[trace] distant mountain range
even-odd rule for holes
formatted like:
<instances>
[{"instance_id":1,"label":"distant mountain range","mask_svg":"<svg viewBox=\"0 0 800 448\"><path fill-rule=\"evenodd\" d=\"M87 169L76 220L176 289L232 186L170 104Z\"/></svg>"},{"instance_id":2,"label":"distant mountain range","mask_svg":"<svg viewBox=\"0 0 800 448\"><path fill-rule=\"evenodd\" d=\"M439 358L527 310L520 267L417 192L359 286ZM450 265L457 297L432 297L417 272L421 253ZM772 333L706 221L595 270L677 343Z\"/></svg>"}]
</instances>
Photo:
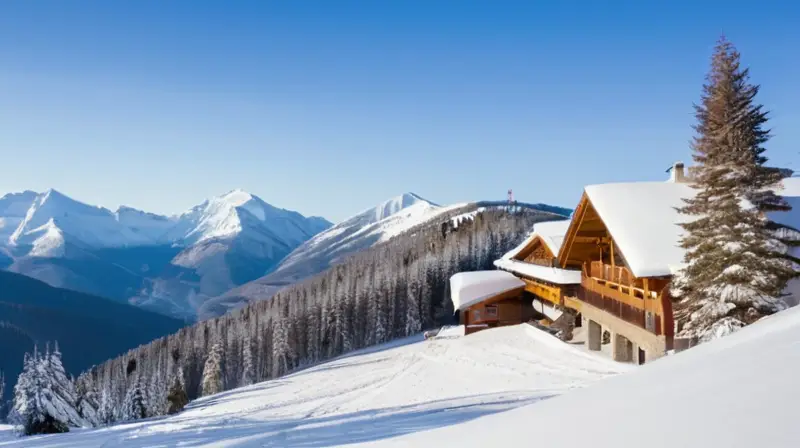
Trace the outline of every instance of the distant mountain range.
<instances>
[{"instance_id":1,"label":"distant mountain range","mask_svg":"<svg viewBox=\"0 0 800 448\"><path fill-rule=\"evenodd\" d=\"M403 194L368 209L334 226L321 217L306 217L294 211L277 208L242 190L235 190L207 200L180 215L164 216L125 207L113 211L81 203L53 189L42 193L28 191L8 194L0 198L0 268L35 278L52 285L109 298L118 302L130 304L187 321L217 316L250 300L269 297L280 288L319 273L348 256L397 236L431 219L459 211L472 211L481 206L501 206L506 203L471 203L441 206L412 193ZM543 211L568 216L570 210L541 204L527 205Z\"/></svg>"},{"instance_id":2,"label":"distant mountain range","mask_svg":"<svg viewBox=\"0 0 800 448\"><path fill-rule=\"evenodd\" d=\"M130 349L177 330L183 325L182 321L103 298L49 286L43 282L18 274L0 271L0 370L6 374L7 383L4 397L8 398L21 368L24 352L31 352L35 343L39 343L41 351L45 349L44 343L57 341L65 354L64 361L67 371L76 375L90 366Z\"/></svg>"},{"instance_id":3,"label":"distant mountain range","mask_svg":"<svg viewBox=\"0 0 800 448\"><path fill-rule=\"evenodd\" d=\"M43 193L27 192L8 194L0 199L0 267L41 280L51 285L98 295L139 306L186 320L195 320L197 308L208 298L221 294L236 286L264 275L297 246L331 225L327 220L317 217L304 217L299 213L274 207L244 191L236 190L208 200L180 215L167 217L122 206L115 212L81 203L53 189Z\"/></svg>"}]
</instances>

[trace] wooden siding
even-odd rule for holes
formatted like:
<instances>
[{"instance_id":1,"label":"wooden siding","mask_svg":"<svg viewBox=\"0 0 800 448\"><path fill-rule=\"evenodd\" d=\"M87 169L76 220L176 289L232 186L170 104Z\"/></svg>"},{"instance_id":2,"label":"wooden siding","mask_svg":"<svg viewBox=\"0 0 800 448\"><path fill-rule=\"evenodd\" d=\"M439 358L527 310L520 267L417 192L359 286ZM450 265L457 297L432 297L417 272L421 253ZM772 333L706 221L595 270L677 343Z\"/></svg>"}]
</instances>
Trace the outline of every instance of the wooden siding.
<instances>
[{"instance_id":1,"label":"wooden siding","mask_svg":"<svg viewBox=\"0 0 800 448\"><path fill-rule=\"evenodd\" d=\"M536 313L531 303L519 296L512 298L507 298L489 303L483 302L472 306L468 308L461 313L461 324L465 325L465 333L469 334L483 329L509 325L514 325L526 322L534 317Z\"/></svg>"}]
</instances>

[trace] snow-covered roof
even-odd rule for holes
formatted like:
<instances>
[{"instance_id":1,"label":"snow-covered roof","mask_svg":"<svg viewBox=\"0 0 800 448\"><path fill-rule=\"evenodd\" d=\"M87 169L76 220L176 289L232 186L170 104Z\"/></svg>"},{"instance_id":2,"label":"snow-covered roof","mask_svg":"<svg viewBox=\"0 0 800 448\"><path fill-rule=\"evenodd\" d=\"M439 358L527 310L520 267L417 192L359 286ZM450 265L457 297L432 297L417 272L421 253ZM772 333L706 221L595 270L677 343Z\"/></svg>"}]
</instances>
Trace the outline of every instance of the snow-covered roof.
<instances>
[{"instance_id":1,"label":"snow-covered roof","mask_svg":"<svg viewBox=\"0 0 800 448\"><path fill-rule=\"evenodd\" d=\"M502 258L494 261L494 265L501 269L529 277L536 278L553 283L560 284L579 284L581 281L581 271L575 270L569 270L543 266L506 258Z\"/></svg>"},{"instance_id":2,"label":"snow-covered roof","mask_svg":"<svg viewBox=\"0 0 800 448\"><path fill-rule=\"evenodd\" d=\"M682 266L685 252L678 244L684 232L679 224L687 221L692 218L677 212L676 208L685 205L683 199L693 197L696 192L688 183L665 182L635 182L592 185L585 187L586 195L610 233L632 272L636 277L647 277L671 275ZM771 213L770 218L776 221L797 228L800 224L800 178L788 178L783 180L783 186L776 191L785 197L789 203L796 207L792 211Z\"/></svg>"},{"instance_id":3,"label":"snow-covered roof","mask_svg":"<svg viewBox=\"0 0 800 448\"><path fill-rule=\"evenodd\" d=\"M519 288L524 287L525 283L521 280L508 272L496 270L497 271L485 271L463 272L453 275L450 279L451 298L455 309L460 310L464 309L497 295Z\"/></svg>"},{"instance_id":4,"label":"snow-covered roof","mask_svg":"<svg viewBox=\"0 0 800 448\"><path fill-rule=\"evenodd\" d=\"M553 254L558 254L570 224L570 220L561 220L559 221L550 221L538 223L534 225L533 230L529 237L519 245L504 255L502 259L510 259L514 257L539 236Z\"/></svg>"},{"instance_id":5,"label":"snow-covered roof","mask_svg":"<svg viewBox=\"0 0 800 448\"><path fill-rule=\"evenodd\" d=\"M683 198L693 197L696 191L687 184L670 182L636 182L592 185L585 187L586 195L610 233L632 272L636 277L648 277L670 275L683 264L684 250L678 246L683 230L678 224L688 221L689 217L679 214L676 208L684 205Z\"/></svg>"}]
</instances>

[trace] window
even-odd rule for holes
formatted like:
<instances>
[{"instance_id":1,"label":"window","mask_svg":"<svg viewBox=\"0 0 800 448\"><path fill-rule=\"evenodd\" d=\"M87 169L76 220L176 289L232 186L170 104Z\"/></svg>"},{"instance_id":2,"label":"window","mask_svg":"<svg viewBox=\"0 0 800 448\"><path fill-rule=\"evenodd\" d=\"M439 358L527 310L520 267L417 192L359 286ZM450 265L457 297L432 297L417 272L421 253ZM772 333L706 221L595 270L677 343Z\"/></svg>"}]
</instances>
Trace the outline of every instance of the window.
<instances>
[{"instance_id":1,"label":"window","mask_svg":"<svg viewBox=\"0 0 800 448\"><path fill-rule=\"evenodd\" d=\"M485 307L486 317L488 318L492 318L496 319L498 316L498 310L496 305L491 305L493 306L487 306Z\"/></svg>"}]
</instances>

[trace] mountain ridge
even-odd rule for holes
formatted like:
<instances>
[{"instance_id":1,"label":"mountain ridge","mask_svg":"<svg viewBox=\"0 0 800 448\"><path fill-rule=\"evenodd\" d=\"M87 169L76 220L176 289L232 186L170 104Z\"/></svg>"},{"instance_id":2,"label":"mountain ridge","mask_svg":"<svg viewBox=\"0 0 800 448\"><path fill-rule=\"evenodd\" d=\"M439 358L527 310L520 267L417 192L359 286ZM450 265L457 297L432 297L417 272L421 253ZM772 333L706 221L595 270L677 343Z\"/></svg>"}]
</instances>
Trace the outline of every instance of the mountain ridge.
<instances>
[{"instance_id":1,"label":"mountain ridge","mask_svg":"<svg viewBox=\"0 0 800 448\"><path fill-rule=\"evenodd\" d=\"M53 188L41 193L27 192L4 195L0 201L1 235L9 235L1 243L0 267L44 281L52 286L68 288L130 302L172 316L193 320L198 306L206 299L267 273L293 249L332 224L321 217L307 218L297 212L272 206L257 196L239 189L211 198L179 214L168 216L148 212L122 205L115 211L77 201Z\"/></svg>"},{"instance_id":2,"label":"mountain ridge","mask_svg":"<svg viewBox=\"0 0 800 448\"><path fill-rule=\"evenodd\" d=\"M237 308L250 301L268 298L284 287L315 276L355 254L427 225L448 225L455 229L463 219L473 220L477 213L490 209L506 209L509 203L501 201L483 201L455 204L443 207L426 201L417 196L418 200L384 219L369 223L368 217L378 216L374 211L399 196L366 210L319 234L297 248L283 260L274 271L264 276L234 288L219 296L206 301L200 311L202 318L215 317ZM573 213L571 209L541 204L516 203L513 207L518 210L524 208L551 215L556 219L566 219Z\"/></svg>"}]
</instances>

